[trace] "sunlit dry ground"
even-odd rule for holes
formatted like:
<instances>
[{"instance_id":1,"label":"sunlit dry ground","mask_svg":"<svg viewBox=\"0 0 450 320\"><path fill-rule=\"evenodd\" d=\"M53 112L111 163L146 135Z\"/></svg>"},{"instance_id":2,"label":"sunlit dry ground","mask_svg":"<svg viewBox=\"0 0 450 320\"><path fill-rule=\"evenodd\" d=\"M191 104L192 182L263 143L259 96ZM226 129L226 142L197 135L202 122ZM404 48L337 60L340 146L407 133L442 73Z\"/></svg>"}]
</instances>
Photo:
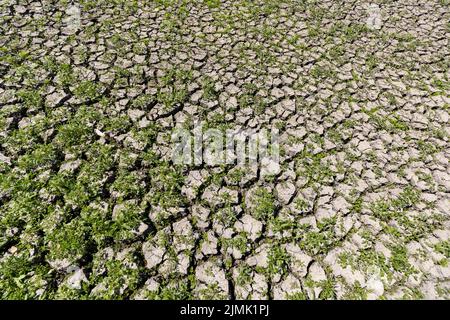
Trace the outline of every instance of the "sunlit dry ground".
<instances>
[{"instance_id":1,"label":"sunlit dry ground","mask_svg":"<svg viewBox=\"0 0 450 320\"><path fill-rule=\"evenodd\" d=\"M449 59L450 17L448 0L357 1L269 0L249 1L188 0L130 1L3 1L0 5L0 296L5 299L80 298L169 299L349 299L450 298L449 273L450 237ZM199 120L210 128L279 129L281 136L281 173L263 177L256 165L244 169L231 165L172 165L170 133L177 124L189 128Z\"/></svg>"}]
</instances>

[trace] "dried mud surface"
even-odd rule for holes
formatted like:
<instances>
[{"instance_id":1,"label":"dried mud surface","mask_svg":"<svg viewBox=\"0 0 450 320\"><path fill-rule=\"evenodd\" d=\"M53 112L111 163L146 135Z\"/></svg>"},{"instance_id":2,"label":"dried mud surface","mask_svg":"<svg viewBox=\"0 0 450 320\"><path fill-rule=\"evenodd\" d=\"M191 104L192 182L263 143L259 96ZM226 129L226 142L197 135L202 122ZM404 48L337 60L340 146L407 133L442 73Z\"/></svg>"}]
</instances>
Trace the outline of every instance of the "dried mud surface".
<instances>
[{"instance_id":1,"label":"dried mud surface","mask_svg":"<svg viewBox=\"0 0 450 320\"><path fill-rule=\"evenodd\" d=\"M380 27L368 28L368 1L292 1L288 0L188 1L79 1L80 21L72 20L67 1L4 1L0 3L0 298L9 299L446 299L450 298L450 238L449 57L450 20L449 1L372 1L379 7ZM281 173L263 177L258 166L181 166L171 163L171 132L178 124L189 128L198 120L213 128L279 129L281 136Z\"/></svg>"}]
</instances>

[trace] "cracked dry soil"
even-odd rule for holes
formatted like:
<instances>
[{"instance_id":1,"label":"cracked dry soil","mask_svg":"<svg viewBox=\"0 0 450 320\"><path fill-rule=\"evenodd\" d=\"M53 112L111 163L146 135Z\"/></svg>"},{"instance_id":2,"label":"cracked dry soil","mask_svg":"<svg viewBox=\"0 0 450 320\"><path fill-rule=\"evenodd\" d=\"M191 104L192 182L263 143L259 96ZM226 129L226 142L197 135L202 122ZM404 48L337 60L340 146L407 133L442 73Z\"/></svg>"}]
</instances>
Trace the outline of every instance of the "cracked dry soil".
<instances>
[{"instance_id":1,"label":"cracked dry soil","mask_svg":"<svg viewBox=\"0 0 450 320\"><path fill-rule=\"evenodd\" d=\"M449 264L450 246L449 49L450 22L449 0L360 1L356 0L256 0L62 1L3 0L0 5L0 297L4 299L326 299L450 299ZM274 176L262 176L258 167L174 165L171 161L171 131L178 124L189 128L198 120L213 128L280 129L281 171Z\"/></svg>"}]
</instances>

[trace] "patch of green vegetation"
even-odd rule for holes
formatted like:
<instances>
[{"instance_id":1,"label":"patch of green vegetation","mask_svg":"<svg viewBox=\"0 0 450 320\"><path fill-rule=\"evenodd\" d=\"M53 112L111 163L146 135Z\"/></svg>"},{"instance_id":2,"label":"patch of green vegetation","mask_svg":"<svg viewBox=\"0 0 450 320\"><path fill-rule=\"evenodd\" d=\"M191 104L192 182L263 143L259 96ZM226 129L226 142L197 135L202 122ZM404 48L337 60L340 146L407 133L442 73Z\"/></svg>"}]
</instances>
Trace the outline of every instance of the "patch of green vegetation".
<instances>
[{"instance_id":1,"label":"patch of green vegetation","mask_svg":"<svg viewBox=\"0 0 450 320\"><path fill-rule=\"evenodd\" d=\"M203 1L208 7L208 8L212 9L213 8L219 8L221 5L221 1L219 0L203 0Z\"/></svg>"},{"instance_id":2,"label":"patch of green vegetation","mask_svg":"<svg viewBox=\"0 0 450 320\"><path fill-rule=\"evenodd\" d=\"M190 291L190 287L188 282L184 279L179 279L181 280L174 281L167 284L161 285L159 291L150 291L146 292L145 297L150 300L188 300L192 298Z\"/></svg>"},{"instance_id":3,"label":"patch of green vegetation","mask_svg":"<svg viewBox=\"0 0 450 320\"><path fill-rule=\"evenodd\" d=\"M392 200L380 200L370 205L370 209L375 217L380 219L388 223L391 219L399 218L403 213L403 212L417 203L419 199L419 192L411 187L407 187L398 197Z\"/></svg>"},{"instance_id":4,"label":"patch of green vegetation","mask_svg":"<svg viewBox=\"0 0 450 320\"><path fill-rule=\"evenodd\" d=\"M368 291L367 289L362 287L360 283L357 280L354 285L352 287L348 288L346 293L343 298L349 300L367 300Z\"/></svg>"},{"instance_id":5,"label":"patch of green vegetation","mask_svg":"<svg viewBox=\"0 0 450 320\"><path fill-rule=\"evenodd\" d=\"M207 100L213 100L217 98L218 94L218 93L215 88L215 82L209 77L205 77L202 81L203 98Z\"/></svg>"},{"instance_id":6,"label":"patch of green vegetation","mask_svg":"<svg viewBox=\"0 0 450 320\"><path fill-rule=\"evenodd\" d=\"M308 300L308 299L307 295L303 292L302 291L298 291L294 293L287 293L286 295L286 299L289 300Z\"/></svg>"},{"instance_id":7,"label":"patch of green vegetation","mask_svg":"<svg viewBox=\"0 0 450 320\"><path fill-rule=\"evenodd\" d=\"M108 299L121 300L128 296L137 289L141 282L142 272L138 267L131 267L122 261L114 260L106 261L106 276L101 278L100 285L101 285L101 289L90 294L90 298L99 299Z\"/></svg>"},{"instance_id":8,"label":"patch of green vegetation","mask_svg":"<svg viewBox=\"0 0 450 320\"><path fill-rule=\"evenodd\" d=\"M230 248L237 249L240 253L244 254L248 251L250 250L250 244L249 246L247 235L244 233L240 233L232 238L232 239L221 238L220 241L221 246L225 249Z\"/></svg>"},{"instance_id":9,"label":"patch of green vegetation","mask_svg":"<svg viewBox=\"0 0 450 320\"><path fill-rule=\"evenodd\" d=\"M199 295L201 299L210 300L223 300L227 299L227 295L223 293L223 292L219 287L217 283L213 283L206 285L206 288L199 289Z\"/></svg>"},{"instance_id":10,"label":"patch of green vegetation","mask_svg":"<svg viewBox=\"0 0 450 320\"><path fill-rule=\"evenodd\" d=\"M144 211L137 203L132 202L119 203L120 208L115 215L114 219L113 232L113 236L115 241L131 240L135 239L138 234L138 229L141 224L145 219Z\"/></svg>"},{"instance_id":11,"label":"patch of green vegetation","mask_svg":"<svg viewBox=\"0 0 450 320\"><path fill-rule=\"evenodd\" d=\"M437 252L443 254L448 260L450 257L450 241L442 241L440 242L439 242L434 245L434 250Z\"/></svg>"},{"instance_id":12,"label":"patch of green vegetation","mask_svg":"<svg viewBox=\"0 0 450 320\"><path fill-rule=\"evenodd\" d=\"M336 242L336 238L333 229L324 229L319 231L309 231L301 233L297 235L299 242L300 247L308 253L313 255L317 254L326 253L333 248Z\"/></svg>"},{"instance_id":13,"label":"patch of green vegetation","mask_svg":"<svg viewBox=\"0 0 450 320\"><path fill-rule=\"evenodd\" d=\"M322 290L320 294L319 293L319 298L322 299L326 300L335 299L336 297L335 287L336 285L335 281L331 278L327 278L327 280L324 280L319 283L319 287L320 286Z\"/></svg>"},{"instance_id":14,"label":"patch of green vegetation","mask_svg":"<svg viewBox=\"0 0 450 320\"><path fill-rule=\"evenodd\" d=\"M35 90L29 90L23 89L17 93L17 95L23 103L23 105L27 108L34 109L38 109L42 107L43 105L43 97L41 93L39 91Z\"/></svg>"},{"instance_id":15,"label":"patch of green vegetation","mask_svg":"<svg viewBox=\"0 0 450 320\"><path fill-rule=\"evenodd\" d=\"M243 286L247 284L251 283L251 282L253 278L252 276L253 270L251 267L246 264L242 265L241 264L238 268L238 276L236 280L236 284Z\"/></svg>"},{"instance_id":16,"label":"patch of green vegetation","mask_svg":"<svg viewBox=\"0 0 450 320\"><path fill-rule=\"evenodd\" d=\"M408 256L406 247L399 245L391 248L392 255L390 259L390 262L394 270L403 274L404 275L408 275L414 273L414 269L411 265L408 260Z\"/></svg>"},{"instance_id":17,"label":"patch of green vegetation","mask_svg":"<svg viewBox=\"0 0 450 320\"><path fill-rule=\"evenodd\" d=\"M159 103L163 104L166 110L170 110L174 107L179 105L186 100L188 96L187 85L192 79L192 71L188 70L184 70L176 68L172 68L167 70L163 76L159 79L158 92L156 96Z\"/></svg>"},{"instance_id":18,"label":"patch of green vegetation","mask_svg":"<svg viewBox=\"0 0 450 320\"><path fill-rule=\"evenodd\" d=\"M149 170L148 174L150 178L150 185L154 191L149 198L151 204L156 204L160 206L167 207L179 206L185 201L180 195L184 180L180 170L170 166L168 163L161 163L157 166L155 166Z\"/></svg>"},{"instance_id":19,"label":"patch of green vegetation","mask_svg":"<svg viewBox=\"0 0 450 320\"><path fill-rule=\"evenodd\" d=\"M12 300L35 299L48 299L52 297L48 290L46 290L48 284L51 280L52 276L52 272L50 268L43 264L36 264L32 257L25 254L20 254L7 257L0 262L0 297L3 299ZM42 290L42 294L38 293Z\"/></svg>"},{"instance_id":20,"label":"patch of green vegetation","mask_svg":"<svg viewBox=\"0 0 450 320\"><path fill-rule=\"evenodd\" d=\"M81 99L96 100L100 96L102 89L100 85L92 81L85 80L87 81L83 81L74 89L74 94Z\"/></svg>"},{"instance_id":21,"label":"patch of green vegetation","mask_svg":"<svg viewBox=\"0 0 450 320\"><path fill-rule=\"evenodd\" d=\"M284 248L274 243L269 250L268 259L268 264L267 271L269 275L285 275L288 271L290 261L291 257Z\"/></svg>"},{"instance_id":22,"label":"patch of green vegetation","mask_svg":"<svg viewBox=\"0 0 450 320\"><path fill-rule=\"evenodd\" d=\"M81 258L88 253L91 244L91 240L89 236L89 228L80 218L76 218L71 221L58 227L45 236L45 241L48 245L49 251L47 258L51 260L67 260L72 263Z\"/></svg>"},{"instance_id":23,"label":"patch of green vegetation","mask_svg":"<svg viewBox=\"0 0 450 320\"><path fill-rule=\"evenodd\" d=\"M421 292L419 288L406 288L402 297L403 300L421 300L425 298L424 294Z\"/></svg>"},{"instance_id":24,"label":"patch of green vegetation","mask_svg":"<svg viewBox=\"0 0 450 320\"><path fill-rule=\"evenodd\" d=\"M274 195L271 192L264 188L258 188L255 193L255 197L254 201L255 205L251 213L256 219L260 220L264 220L266 221L271 219L274 215L276 208Z\"/></svg>"}]
</instances>

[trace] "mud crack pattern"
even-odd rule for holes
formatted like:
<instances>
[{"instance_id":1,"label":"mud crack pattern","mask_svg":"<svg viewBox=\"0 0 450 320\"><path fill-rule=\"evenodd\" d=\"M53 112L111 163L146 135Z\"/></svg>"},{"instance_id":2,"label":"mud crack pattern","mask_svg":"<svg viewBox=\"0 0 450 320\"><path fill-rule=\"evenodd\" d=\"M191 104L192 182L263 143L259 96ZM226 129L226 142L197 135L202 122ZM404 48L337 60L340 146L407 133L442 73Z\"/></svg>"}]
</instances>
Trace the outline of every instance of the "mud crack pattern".
<instances>
[{"instance_id":1,"label":"mud crack pattern","mask_svg":"<svg viewBox=\"0 0 450 320\"><path fill-rule=\"evenodd\" d=\"M4 299L82 299L350 299L449 298L450 213L449 82L449 59L450 17L448 0L357 1L229 0L90 1L5 1L0 3L0 296ZM258 167L240 168L233 166L177 166L172 164L170 134L176 125L190 127L198 120L213 128L279 129L281 134L281 172L274 176L262 176Z\"/></svg>"}]
</instances>

